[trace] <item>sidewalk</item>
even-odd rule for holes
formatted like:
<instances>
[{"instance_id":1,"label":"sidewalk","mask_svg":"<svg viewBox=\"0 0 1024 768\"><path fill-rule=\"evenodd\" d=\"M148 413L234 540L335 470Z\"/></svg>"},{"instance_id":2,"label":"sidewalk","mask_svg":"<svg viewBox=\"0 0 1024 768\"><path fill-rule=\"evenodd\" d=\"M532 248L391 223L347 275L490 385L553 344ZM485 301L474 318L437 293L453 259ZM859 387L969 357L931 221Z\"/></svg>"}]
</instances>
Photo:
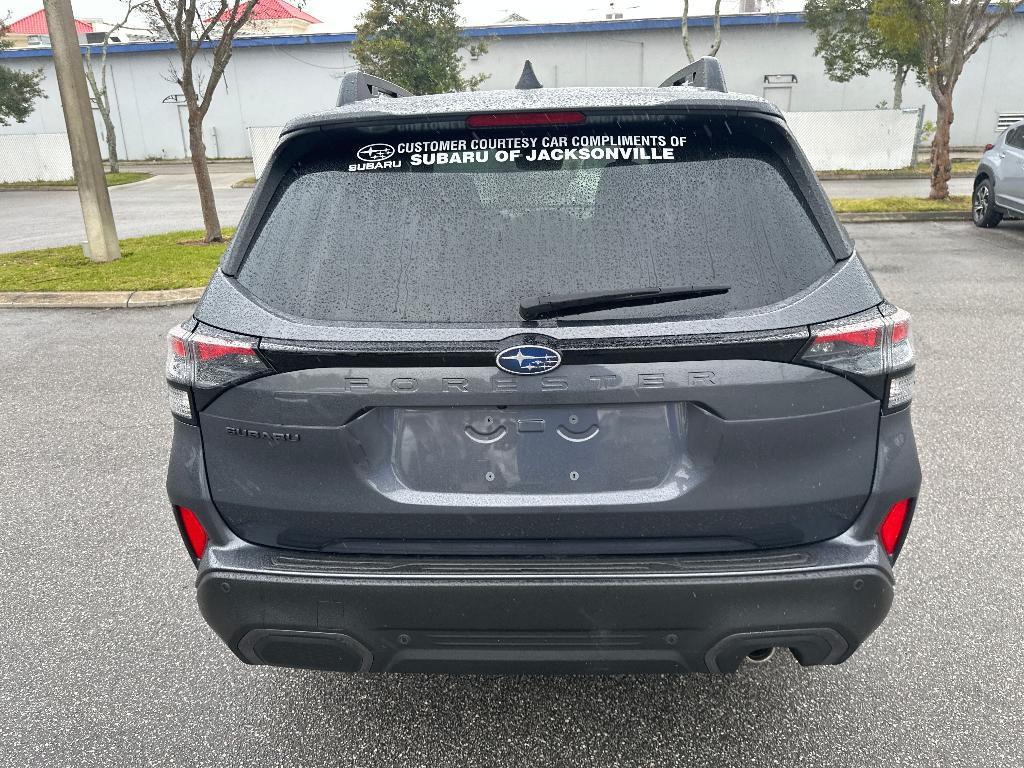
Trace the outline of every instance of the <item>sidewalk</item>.
<instances>
[{"instance_id":1,"label":"sidewalk","mask_svg":"<svg viewBox=\"0 0 1024 768\"><path fill-rule=\"evenodd\" d=\"M823 187L830 198L868 198L897 196L920 197L927 197L930 189L930 180L926 178L920 179L873 179L845 180L826 179L821 182ZM949 181L950 194L955 195L970 195L973 190L973 178L954 178Z\"/></svg>"}]
</instances>

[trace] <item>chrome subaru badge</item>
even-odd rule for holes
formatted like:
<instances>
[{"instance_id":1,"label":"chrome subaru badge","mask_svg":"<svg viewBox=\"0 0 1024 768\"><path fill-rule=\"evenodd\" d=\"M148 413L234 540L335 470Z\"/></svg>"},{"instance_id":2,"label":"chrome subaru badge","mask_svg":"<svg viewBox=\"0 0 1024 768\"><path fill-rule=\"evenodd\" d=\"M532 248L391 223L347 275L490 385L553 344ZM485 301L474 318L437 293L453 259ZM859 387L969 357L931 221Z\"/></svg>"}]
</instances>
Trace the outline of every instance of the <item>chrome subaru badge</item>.
<instances>
[{"instance_id":1,"label":"chrome subaru badge","mask_svg":"<svg viewBox=\"0 0 1024 768\"><path fill-rule=\"evenodd\" d=\"M535 375L549 372L559 367L561 363L561 355L556 351L547 347L535 345L517 345L499 352L496 358L496 366L507 373L522 375Z\"/></svg>"}]
</instances>

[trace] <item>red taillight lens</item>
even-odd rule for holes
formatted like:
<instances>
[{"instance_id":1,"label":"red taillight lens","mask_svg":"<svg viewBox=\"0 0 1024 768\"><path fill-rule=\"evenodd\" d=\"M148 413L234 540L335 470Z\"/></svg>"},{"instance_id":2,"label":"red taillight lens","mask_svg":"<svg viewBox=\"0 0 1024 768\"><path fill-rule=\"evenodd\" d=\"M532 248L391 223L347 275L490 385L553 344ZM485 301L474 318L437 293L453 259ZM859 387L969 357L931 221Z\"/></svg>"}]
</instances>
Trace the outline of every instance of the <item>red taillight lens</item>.
<instances>
[{"instance_id":1,"label":"red taillight lens","mask_svg":"<svg viewBox=\"0 0 1024 768\"><path fill-rule=\"evenodd\" d=\"M890 509L878 530L879 537L886 552L890 557L894 556L898 545L906 527L911 499L904 499L894 504Z\"/></svg>"},{"instance_id":2,"label":"red taillight lens","mask_svg":"<svg viewBox=\"0 0 1024 768\"><path fill-rule=\"evenodd\" d=\"M208 538L204 529L193 511L184 507L177 507L178 512L187 545L196 560L201 559L206 549Z\"/></svg>"},{"instance_id":3,"label":"red taillight lens","mask_svg":"<svg viewBox=\"0 0 1024 768\"><path fill-rule=\"evenodd\" d=\"M835 323L812 328L813 339L810 345L803 355L803 359L814 363L826 368L864 375L871 375L884 372L883 347L885 336L885 320L880 315L875 318L851 324Z\"/></svg>"},{"instance_id":4,"label":"red taillight lens","mask_svg":"<svg viewBox=\"0 0 1024 768\"><path fill-rule=\"evenodd\" d=\"M197 337L193 340L199 361L211 360L230 355L255 356L255 350L251 345L239 342L212 340L207 337Z\"/></svg>"},{"instance_id":5,"label":"red taillight lens","mask_svg":"<svg viewBox=\"0 0 1024 768\"><path fill-rule=\"evenodd\" d=\"M906 340L909 338L910 328L910 321L908 316L895 321L892 330L892 343L897 344Z\"/></svg>"},{"instance_id":6,"label":"red taillight lens","mask_svg":"<svg viewBox=\"0 0 1024 768\"><path fill-rule=\"evenodd\" d=\"M985 146L985 151L988 151L993 149L995 145L991 143L987 143Z\"/></svg>"},{"instance_id":7,"label":"red taillight lens","mask_svg":"<svg viewBox=\"0 0 1024 768\"><path fill-rule=\"evenodd\" d=\"M498 113L473 115L467 118L466 125L470 128L487 128L502 127L580 124L585 122L586 116L580 112L523 112L519 113Z\"/></svg>"},{"instance_id":8,"label":"red taillight lens","mask_svg":"<svg viewBox=\"0 0 1024 768\"><path fill-rule=\"evenodd\" d=\"M815 345L834 344L847 344L858 347L873 348L880 346L882 335L881 321L876 324L850 330L825 331L815 335Z\"/></svg>"},{"instance_id":9,"label":"red taillight lens","mask_svg":"<svg viewBox=\"0 0 1024 768\"><path fill-rule=\"evenodd\" d=\"M239 383L271 371L256 352L256 339L233 334L214 336L199 332L189 332L180 327L171 330L168 336L167 378L169 382L180 387L213 388Z\"/></svg>"},{"instance_id":10,"label":"red taillight lens","mask_svg":"<svg viewBox=\"0 0 1024 768\"><path fill-rule=\"evenodd\" d=\"M893 380L899 380L898 397L889 397L886 407L893 408L905 405L912 398L914 356L909 313L898 309L886 315L849 322L839 321L811 327L812 339L801 359L826 369L868 377L891 375Z\"/></svg>"}]
</instances>

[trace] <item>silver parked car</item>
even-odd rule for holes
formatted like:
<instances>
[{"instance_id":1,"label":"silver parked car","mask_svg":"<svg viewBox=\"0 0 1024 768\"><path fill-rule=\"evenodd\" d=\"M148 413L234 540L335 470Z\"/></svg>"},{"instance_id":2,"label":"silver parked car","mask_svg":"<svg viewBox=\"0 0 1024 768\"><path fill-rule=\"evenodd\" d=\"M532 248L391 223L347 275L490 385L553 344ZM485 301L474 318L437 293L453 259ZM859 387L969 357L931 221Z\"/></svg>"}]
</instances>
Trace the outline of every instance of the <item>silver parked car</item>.
<instances>
[{"instance_id":1,"label":"silver parked car","mask_svg":"<svg viewBox=\"0 0 1024 768\"><path fill-rule=\"evenodd\" d=\"M995 227L1005 217L1015 218L1024 217L1024 121L1011 125L994 143L987 146L977 170L972 201L972 214L974 223L980 227Z\"/></svg>"}]
</instances>

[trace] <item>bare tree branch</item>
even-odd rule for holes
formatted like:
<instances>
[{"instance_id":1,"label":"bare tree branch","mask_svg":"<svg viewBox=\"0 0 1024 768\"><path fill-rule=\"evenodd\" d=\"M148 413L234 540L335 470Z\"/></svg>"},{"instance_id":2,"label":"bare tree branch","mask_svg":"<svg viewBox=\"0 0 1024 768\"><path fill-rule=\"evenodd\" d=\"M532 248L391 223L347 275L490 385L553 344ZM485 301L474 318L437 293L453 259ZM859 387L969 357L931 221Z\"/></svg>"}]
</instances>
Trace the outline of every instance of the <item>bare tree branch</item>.
<instances>
[{"instance_id":1,"label":"bare tree branch","mask_svg":"<svg viewBox=\"0 0 1024 768\"><path fill-rule=\"evenodd\" d=\"M695 59L689 39L689 0L683 0L682 31L682 37L684 49L689 63L692 63Z\"/></svg>"},{"instance_id":2,"label":"bare tree branch","mask_svg":"<svg viewBox=\"0 0 1024 768\"><path fill-rule=\"evenodd\" d=\"M710 56L716 56L721 46L721 0L716 0L714 8L714 19L713 23L714 33L713 41L709 53Z\"/></svg>"}]
</instances>

